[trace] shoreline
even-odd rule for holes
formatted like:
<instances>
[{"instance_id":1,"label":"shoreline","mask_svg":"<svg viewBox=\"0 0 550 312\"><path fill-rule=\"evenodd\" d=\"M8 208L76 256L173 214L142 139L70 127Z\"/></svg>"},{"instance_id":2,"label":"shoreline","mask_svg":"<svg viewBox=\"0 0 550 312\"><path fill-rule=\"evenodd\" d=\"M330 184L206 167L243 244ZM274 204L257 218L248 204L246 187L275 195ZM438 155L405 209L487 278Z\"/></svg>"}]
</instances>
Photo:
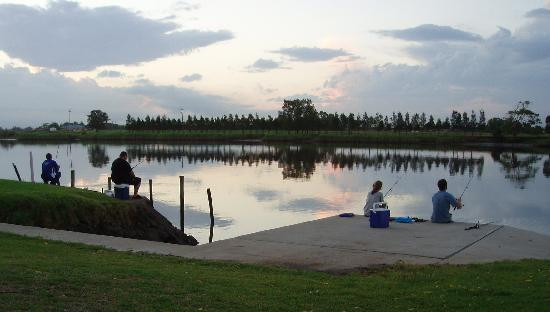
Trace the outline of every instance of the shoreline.
<instances>
[{"instance_id":1,"label":"shoreline","mask_svg":"<svg viewBox=\"0 0 550 312\"><path fill-rule=\"evenodd\" d=\"M138 131L116 130L70 132L66 131L52 132L18 132L0 138L4 142L57 142L61 141L82 142L160 142L229 143L265 144L276 143L318 144L372 144L393 145L400 144L426 146L438 146L500 148L537 148L550 149L550 135L529 135L507 136L498 139L487 133L472 133L445 131L437 132L403 132L383 131L345 132L320 132L300 133L284 131L255 131L251 132L235 130L221 131L216 130L206 131Z\"/></svg>"}]
</instances>

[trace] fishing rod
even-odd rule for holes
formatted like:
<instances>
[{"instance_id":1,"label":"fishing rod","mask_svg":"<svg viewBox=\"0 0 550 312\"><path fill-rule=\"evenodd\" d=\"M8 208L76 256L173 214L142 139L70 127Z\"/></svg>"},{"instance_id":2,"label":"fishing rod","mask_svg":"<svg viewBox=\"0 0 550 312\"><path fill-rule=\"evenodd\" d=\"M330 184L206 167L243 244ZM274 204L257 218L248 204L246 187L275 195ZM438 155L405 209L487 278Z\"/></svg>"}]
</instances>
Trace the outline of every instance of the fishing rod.
<instances>
[{"instance_id":1,"label":"fishing rod","mask_svg":"<svg viewBox=\"0 0 550 312\"><path fill-rule=\"evenodd\" d=\"M469 189L470 184L474 176L475 175L471 175L471 176L463 191L459 197L458 199L461 201L463 196L464 196L465 192ZM457 209L455 206L453 210L456 210ZM462 206L464 206L463 203Z\"/></svg>"},{"instance_id":2,"label":"fishing rod","mask_svg":"<svg viewBox=\"0 0 550 312\"><path fill-rule=\"evenodd\" d=\"M141 164L143 161L139 161L135 166L131 167L132 170Z\"/></svg>"},{"instance_id":3,"label":"fishing rod","mask_svg":"<svg viewBox=\"0 0 550 312\"><path fill-rule=\"evenodd\" d=\"M398 183L403 176L399 176L398 178L386 193L385 195L384 193L384 198L388 197L388 195Z\"/></svg>"}]
</instances>

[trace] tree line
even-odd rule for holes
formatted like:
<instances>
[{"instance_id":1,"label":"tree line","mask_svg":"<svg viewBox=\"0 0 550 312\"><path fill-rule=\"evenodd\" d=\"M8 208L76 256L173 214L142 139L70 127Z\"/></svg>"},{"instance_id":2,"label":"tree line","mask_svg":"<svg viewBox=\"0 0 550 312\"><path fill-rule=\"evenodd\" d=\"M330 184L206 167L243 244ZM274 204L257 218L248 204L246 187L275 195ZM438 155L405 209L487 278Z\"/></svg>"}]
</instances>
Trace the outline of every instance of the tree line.
<instances>
[{"instance_id":1,"label":"tree line","mask_svg":"<svg viewBox=\"0 0 550 312\"><path fill-rule=\"evenodd\" d=\"M188 115L186 119L169 118L165 116L147 116L143 118L127 115L125 129L132 130L260 130L277 131L282 130L299 132L322 131L343 131L380 130L406 131L445 130L506 132L514 133L525 132L542 132L540 117L529 109L530 101L519 102L517 107L511 111L503 118L493 118L487 121L484 111L459 112L454 110L451 115L442 119L423 113L396 112L389 115L362 113L331 113L317 110L311 99L297 99L295 100L284 100L282 107L276 116L252 114L245 115L231 114L214 117L194 116ZM550 131L550 116L546 118L547 131Z\"/></svg>"}]
</instances>

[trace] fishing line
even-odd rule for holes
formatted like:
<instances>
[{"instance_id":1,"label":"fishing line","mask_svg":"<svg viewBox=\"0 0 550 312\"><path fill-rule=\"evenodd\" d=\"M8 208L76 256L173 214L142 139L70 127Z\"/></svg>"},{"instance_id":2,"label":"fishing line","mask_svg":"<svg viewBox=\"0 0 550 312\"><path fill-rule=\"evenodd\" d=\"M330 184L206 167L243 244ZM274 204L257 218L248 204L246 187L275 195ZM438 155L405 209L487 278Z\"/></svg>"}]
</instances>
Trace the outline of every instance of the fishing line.
<instances>
[{"instance_id":1,"label":"fishing line","mask_svg":"<svg viewBox=\"0 0 550 312\"><path fill-rule=\"evenodd\" d=\"M384 193L384 198L387 198L388 196L388 195L398 183L403 176L399 176L398 178L386 193L385 195Z\"/></svg>"}]
</instances>

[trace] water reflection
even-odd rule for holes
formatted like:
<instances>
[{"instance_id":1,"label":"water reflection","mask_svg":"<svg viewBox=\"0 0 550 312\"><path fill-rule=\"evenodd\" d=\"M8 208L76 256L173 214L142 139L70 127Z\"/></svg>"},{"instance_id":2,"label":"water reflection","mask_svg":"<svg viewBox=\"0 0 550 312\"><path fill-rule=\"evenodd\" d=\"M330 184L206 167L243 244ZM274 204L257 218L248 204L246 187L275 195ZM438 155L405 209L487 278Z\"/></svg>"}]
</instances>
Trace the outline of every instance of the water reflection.
<instances>
[{"instance_id":1,"label":"water reflection","mask_svg":"<svg viewBox=\"0 0 550 312\"><path fill-rule=\"evenodd\" d=\"M539 169L536 165L543 157L536 155L520 155L513 153L493 153L491 157L503 167L501 169L505 174L504 178L510 180L517 187L524 189L527 182L535 177Z\"/></svg>"},{"instance_id":2,"label":"water reflection","mask_svg":"<svg viewBox=\"0 0 550 312\"><path fill-rule=\"evenodd\" d=\"M290 179L309 180L314 173L318 164L329 164L334 168L348 169L352 170L356 168L380 170L389 170L393 172L422 172L436 168L442 167L448 170L450 175L475 174L480 177L483 173L484 157L474 157L471 151L468 156L454 152L451 156L443 155L426 155L414 150L355 148L324 147L305 145L298 146L286 145L277 146L261 145L181 145L149 144L147 145L133 145L128 147L129 157L150 162L155 161L159 163L175 160L192 164L210 162L220 162L227 165L242 165L255 166L277 162L282 171L282 179Z\"/></svg>"},{"instance_id":3,"label":"water reflection","mask_svg":"<svg viewBox=\"0 0 550 312\"><path fill-rule=\"evenodd\" d=\"M431 197L436 188L435 182L442 177L448 179L450 192L460 194L470 178L474 177L465 198L466 208L455 213L455 220L468 222L483 221L509 225L550 234L550 197L547 192L550 182L550 155L503 150L483 151L422 150L406 148L382 148L363 146L346 147L330 145L310 145L190 144L181 145L173 144L28 144L0 141L0 173L0 178L15 179L11 162L18 164L23 180L30 180L29 151L36 155L54 154L64 171L62 182L65 186L70 184L69 168L76 170L76 186L97 190L105 189L110 171L108 165L123 150L128 150L132 166L143 160L135 172L145 180L153 179L155 207L175 225L179 226L179 176L185 175L185 229L202 243L208 242L210 222L206 189L210 187L213 191L216 240L335 215L342 212L361 213L366 194L375 179L385 181L386 191L399 175L403 177L388 199L393 215L429 218L431 211ZM149 195L145 187L142 194ZM35 157L35 169L39 163Z\"/></svg>"},{"instance_id":4,"label":"water reflection","mask_svg":"<svg viewBox=\"0 0 550 312\"><path fill-rule=\"evenodd\" d=\"M96 168L102 168L106 166L109 162L109 157L107 154L106 149L104 145L94 144L92 145L88 145L87 149L88 153L88 158L91 165Z\"/></svg>"}]
</instances>

